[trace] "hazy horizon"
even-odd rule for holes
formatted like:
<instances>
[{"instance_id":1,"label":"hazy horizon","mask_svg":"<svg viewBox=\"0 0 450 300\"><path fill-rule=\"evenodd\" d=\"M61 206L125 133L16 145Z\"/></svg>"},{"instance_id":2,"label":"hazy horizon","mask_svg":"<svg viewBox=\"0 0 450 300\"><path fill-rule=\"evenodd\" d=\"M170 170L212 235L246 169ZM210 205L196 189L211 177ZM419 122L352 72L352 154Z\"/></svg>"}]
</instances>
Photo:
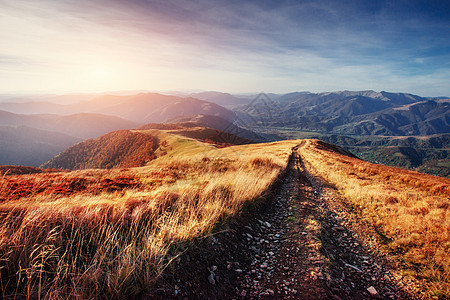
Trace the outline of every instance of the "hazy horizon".
<instances>
[{"instance_id":1,"label":"hazy horizon","mask_svg":"<svg viewBox=\"0 0 450 300\"><path fill-rule=\"evenodd\" d=\"M46 102L51 102L63 104L70 104L85 101L88 99L94 99L97 97L108 95L115 96L129 96L136 95L140 93L154 93L164 95L170 95L184 97L191 97L192 94L205 93L218 93L229 94L236 97L242 97L257 96L261 94L267 94L284 95L292 93L306 93L319 94L324 93L353 92L372 91L378 93L384 92L391 93L402 93L411 94L426 98L450 98L448 95L444 95L434 96L410 93L406 91L367 90L344 90L322 91L313 91L309 90L299 91L291 91L275 93L270 91L248 92L234 92L211 90L194 89L196 90L176 90L170 91L148 90L122 90L98 92L89 92L45 93L38 92L16 93L0 93L0 103L5 102L38 102L42 100ZM56 100L63 98L68 98L61 103L58 101L49 101L53 99Z\"/></svg>"}]
</instances>

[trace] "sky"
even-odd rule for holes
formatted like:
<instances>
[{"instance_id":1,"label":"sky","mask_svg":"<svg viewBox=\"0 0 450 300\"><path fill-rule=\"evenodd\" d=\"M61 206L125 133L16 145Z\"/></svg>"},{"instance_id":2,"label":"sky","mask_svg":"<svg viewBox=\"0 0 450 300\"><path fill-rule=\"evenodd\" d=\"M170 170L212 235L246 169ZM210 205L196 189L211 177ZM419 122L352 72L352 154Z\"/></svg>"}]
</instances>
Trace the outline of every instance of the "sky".
<instances>
[{"instance_id":1,"label":"sky","mask_svg":"<svg viewBox=\"0 0 450 300\"><path fill-rule=\"evenodd\" d=\"M424 96L450 96L450 0L338 1L287 1L279 0L267 1L161 0L0 0L0 93L68 93L128 90L176 91L212 90L235 93L312 91L363 90L406 92Z\"/></svg>"}]
</instances>

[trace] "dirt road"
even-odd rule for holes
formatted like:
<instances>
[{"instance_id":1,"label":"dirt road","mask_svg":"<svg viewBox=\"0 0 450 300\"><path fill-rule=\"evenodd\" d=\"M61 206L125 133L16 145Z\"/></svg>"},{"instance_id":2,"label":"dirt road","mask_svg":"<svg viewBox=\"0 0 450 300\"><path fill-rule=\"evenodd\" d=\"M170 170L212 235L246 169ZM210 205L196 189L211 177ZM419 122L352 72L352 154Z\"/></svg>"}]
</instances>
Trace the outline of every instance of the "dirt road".
<instances>
[{"instance_id":1,"label":"dirt road","mask_svg":"<svg viewBox=\"0 0 450 300\"><path fill-rule=\"evenodd\" d=\"M172 291L166 291L179 298L196 299L417 299L418 295L408 291L408 284L401 281L392 270L388 259L379 253L372 229L358 221L357 215L335 189L310 174L301 158L301 146L294 149L287 172L267 199L256 208L248 209L246 213L231 221L222 231L201 241L196 249L187 258L182 256L179 265L181 269L175 271L170 279L174 287Z\"/></svg>"},{"instance_id":2,"label":"dirt road","mask_svg":"<svg viewBox=\"0 0 450 300\"><path fill-rule=\"evenodd\" d=\"M369 245L376 245L366 234L365 228L350 218L349 208L333 187L327 186L308 172L299 154L296 150L290 165L290 172L284 182L273 213L265 215L259 227L248 232L253 238L248 242L254 256L250 265L244 267L243 273L237 280L242 296L261 298L267 297L309 299L361 299L370 298L397 299L413 298L405 292L392 277L387 261L373 252ZM264 226L267 222L272 226Z\"/></svg>"}]
</instances>

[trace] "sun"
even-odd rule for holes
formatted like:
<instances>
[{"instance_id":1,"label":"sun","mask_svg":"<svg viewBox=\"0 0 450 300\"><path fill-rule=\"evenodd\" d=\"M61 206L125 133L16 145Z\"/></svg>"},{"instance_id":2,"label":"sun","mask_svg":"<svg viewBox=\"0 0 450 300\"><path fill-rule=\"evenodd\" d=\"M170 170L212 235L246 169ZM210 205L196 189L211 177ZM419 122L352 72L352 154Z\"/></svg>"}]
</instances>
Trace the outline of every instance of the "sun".
<instances>
[{"instance_id":1,"label":"sun","mask_svg":"<svg viewBox=\"0 0 450 300\"><path fill-rule=\"evenodd\" d=\"M114 79L116 73L113 68L104 66L93 66L88 69L88 75L91 80L93 80L105 82L110 81Z\"/></svg>"},{"instance_id":2,"label":"sun","mask_svg":"<svg viewBox=\"0 0 450 300\"><path fill-rule=\"evenodd\" d=\"M120 88L121 84L121 78L120 74L125 74L117 65L113 63L103 62L97 62L95 63L84 63L82 67L76 72L78 76L74 78L74 84L78 83L80 89L88 91L101 91Z\"/></svg>"}]
</instances>

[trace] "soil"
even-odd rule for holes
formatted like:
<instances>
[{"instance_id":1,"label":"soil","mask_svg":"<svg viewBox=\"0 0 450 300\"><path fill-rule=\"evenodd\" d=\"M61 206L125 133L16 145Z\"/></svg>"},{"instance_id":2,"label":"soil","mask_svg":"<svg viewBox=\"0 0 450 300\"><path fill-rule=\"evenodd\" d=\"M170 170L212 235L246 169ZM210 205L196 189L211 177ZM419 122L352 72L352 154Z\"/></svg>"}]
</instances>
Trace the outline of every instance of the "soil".
<instances>
[{"instance_id":1,"label":"soil","mask_svg":"<svg viewBox=\"0 0 450 300\"><path fill-rule=\"evenodd\" d=\"M241 214L223 223L215 229L213 234L195 241L184 249L174 249L173 254L182 253L164 273L149 298L204 299L406 299L419 299L423 298L414 282L405 282L396 272L394 265L380 247L380 238L375 229L357 219L359 214L338 194L336 189L311 174L297 151L294 149L286 171L267 193L250 206L244 208Z\"/></svg>"}]
</instances>

